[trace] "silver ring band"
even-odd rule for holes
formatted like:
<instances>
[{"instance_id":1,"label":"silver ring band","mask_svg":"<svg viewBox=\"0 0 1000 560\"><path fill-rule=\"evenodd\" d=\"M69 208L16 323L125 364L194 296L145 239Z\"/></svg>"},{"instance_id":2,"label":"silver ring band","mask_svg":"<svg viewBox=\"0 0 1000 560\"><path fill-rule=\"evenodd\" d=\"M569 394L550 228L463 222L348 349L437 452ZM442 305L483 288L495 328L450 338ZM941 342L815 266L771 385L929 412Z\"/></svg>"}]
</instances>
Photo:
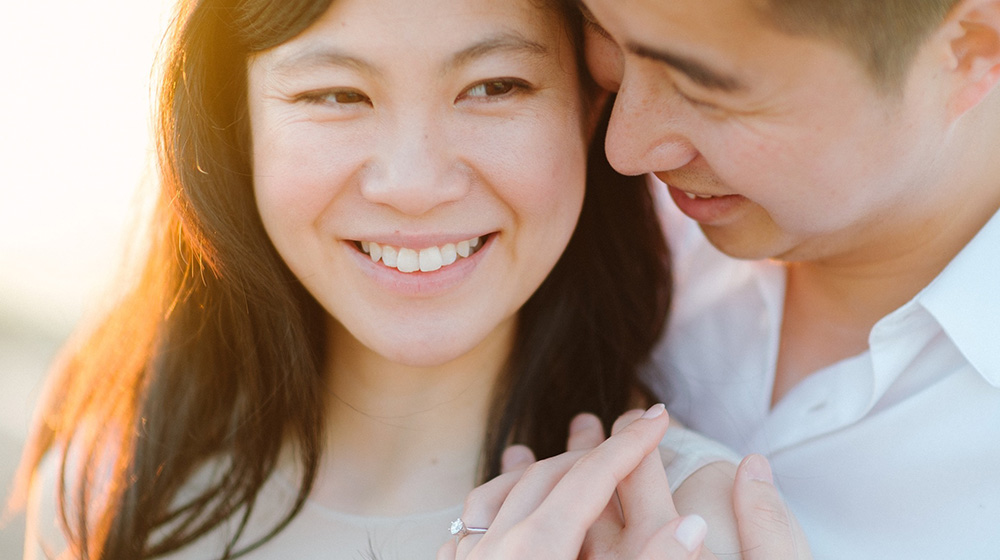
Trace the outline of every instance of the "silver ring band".
<instances>
[{"instance_id":1,"label":"silver ring band","mask_svg":"<svg viewBox=\"0 0 1000 560\"><path fill-rule=\"evenodd\" d=\"M482 534L487 532L488 528L480 527L468 527L461 518L457 518L456 520L452 521L449 530L450 534L454 536L456 540L456 544L463 537L470 534Z\"/></svg>"}]
</instances>

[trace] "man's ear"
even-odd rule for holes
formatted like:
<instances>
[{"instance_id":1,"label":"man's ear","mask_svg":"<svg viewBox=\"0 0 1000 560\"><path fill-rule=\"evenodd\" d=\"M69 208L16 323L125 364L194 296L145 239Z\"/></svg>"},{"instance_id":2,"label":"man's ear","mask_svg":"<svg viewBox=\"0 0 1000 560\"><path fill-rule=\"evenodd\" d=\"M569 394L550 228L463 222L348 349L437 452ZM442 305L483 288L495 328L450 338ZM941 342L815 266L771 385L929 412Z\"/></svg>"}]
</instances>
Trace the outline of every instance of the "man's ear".
<instances>
[{"instance_id":1,"label":"man's ear","mask_svg":"<svg viewBox=\"0 0 1000 560\"><path fill-rule=\"evenodd\" d=\"M955 79L950 101L950 112L953 118L957 118L977 105L993 91L1000 79L1000 0L961 0L948 15L943 30L948 41L950 72Z\"/></svg>"}]
</instances>

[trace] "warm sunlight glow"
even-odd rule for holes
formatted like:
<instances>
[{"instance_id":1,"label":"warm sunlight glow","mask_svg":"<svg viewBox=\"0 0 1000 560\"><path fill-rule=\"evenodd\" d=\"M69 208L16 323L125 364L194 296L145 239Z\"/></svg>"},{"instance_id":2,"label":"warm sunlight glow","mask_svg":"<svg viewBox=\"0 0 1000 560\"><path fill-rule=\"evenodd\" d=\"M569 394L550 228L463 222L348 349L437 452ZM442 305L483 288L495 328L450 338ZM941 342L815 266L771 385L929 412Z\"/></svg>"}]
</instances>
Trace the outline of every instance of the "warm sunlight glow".
<instances>
[{"instance_id":1,"label":"warm sunlight glow","mask_svg":"<svg viewBox=\"0 0 1000 560\"><path fill-rule=\"evenodd\" d=\"M74 322L117 265L127 214L138 186L148 178L152 160L152 146L148 129L151 102L150 79L154 54L169 18L168 0L58 0L54 2L21 2L5 7L0 23L0 46L4 75L0 89L0 316L28 318L60 329Z\"/></svg>"}]
</instances>

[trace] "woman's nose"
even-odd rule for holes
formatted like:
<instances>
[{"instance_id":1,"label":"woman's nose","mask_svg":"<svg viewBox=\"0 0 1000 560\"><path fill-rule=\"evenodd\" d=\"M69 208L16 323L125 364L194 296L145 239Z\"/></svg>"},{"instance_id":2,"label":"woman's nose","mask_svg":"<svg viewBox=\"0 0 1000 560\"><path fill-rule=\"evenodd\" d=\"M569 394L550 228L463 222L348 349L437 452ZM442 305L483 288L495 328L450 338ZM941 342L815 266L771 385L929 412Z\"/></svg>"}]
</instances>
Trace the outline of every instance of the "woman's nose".
<instances>
[{"instance_id":1,"label":"woman's nose","mask_svg":"<svg viewBox=\"0 0 1000 560\"><path fill-rule=\"evenodd\" d=\"M469 193L469 175L458 156L460 147L449 141L441 127L428 123L409 123L388 128L378 144L376 157L362 183L362 195L371 202L389 206L406 215L417 216L425 214L442 204L457 201Z\"/></svg>"},{"instance_id":2,"label":"woman's nose","mask_svg":"<svg viewBox=\"0 0 1000 560\"><path fill-rule=\"evenodd\" d=\"M668 171L682 167L697 156L696 150L684 131L683 116L677 106L678 100L670 88L657 88L643 82L642 76L631 76L626 73L618 91L610 121L606 141L606 150L609 161L616 170L623 174L630 175Z\"/></svg>"}]
</instances>

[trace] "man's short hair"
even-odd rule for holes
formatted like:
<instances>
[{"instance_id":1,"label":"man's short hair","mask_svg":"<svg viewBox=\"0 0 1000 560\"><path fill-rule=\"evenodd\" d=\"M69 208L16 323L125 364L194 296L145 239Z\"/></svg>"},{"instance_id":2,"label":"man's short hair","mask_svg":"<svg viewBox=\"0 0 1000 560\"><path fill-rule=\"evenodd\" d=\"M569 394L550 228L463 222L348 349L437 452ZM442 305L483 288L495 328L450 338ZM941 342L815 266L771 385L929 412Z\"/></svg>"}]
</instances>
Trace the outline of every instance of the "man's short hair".
<instances>
[{"instance_id":1,"label":"man's short hair","mask_svg":"<svg viewBox=\"0 0 1000 560\"><path fill-rule=\"evenodd\" d=\"M832 40L844 46L860 60L877 86L886 91L898 91L905 79L913 58L924 41L943 21L958 0L753 0L765 20L787 34L813 35Z\"/></svg>"}]
</instances>

